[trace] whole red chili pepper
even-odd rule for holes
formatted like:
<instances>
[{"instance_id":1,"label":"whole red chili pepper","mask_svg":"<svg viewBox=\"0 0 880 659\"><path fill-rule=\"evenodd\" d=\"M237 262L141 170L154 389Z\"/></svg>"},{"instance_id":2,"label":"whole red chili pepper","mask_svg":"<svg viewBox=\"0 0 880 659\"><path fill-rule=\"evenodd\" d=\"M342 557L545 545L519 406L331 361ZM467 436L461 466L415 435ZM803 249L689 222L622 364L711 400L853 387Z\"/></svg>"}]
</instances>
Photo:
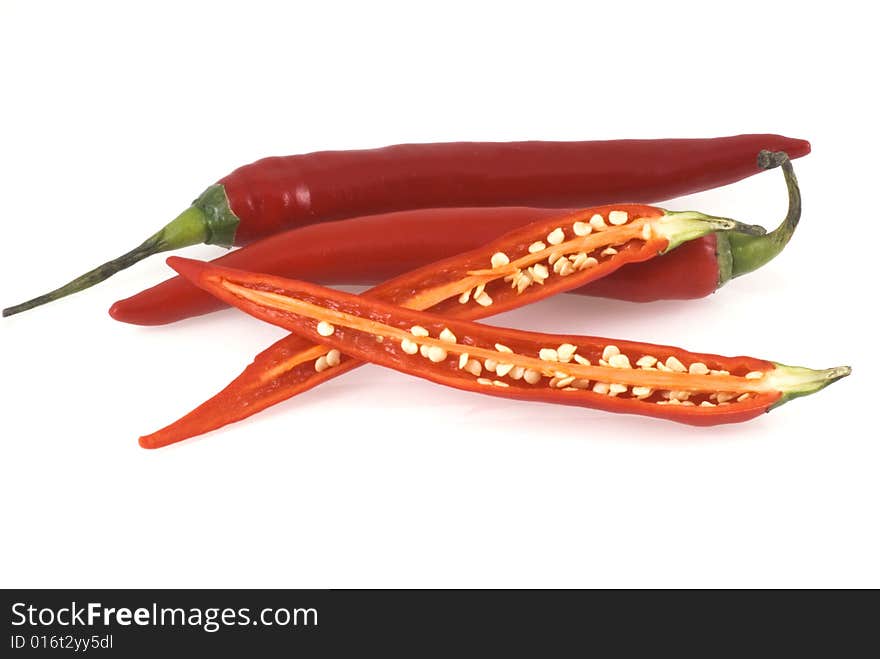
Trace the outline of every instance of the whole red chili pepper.
<instances>
[{"instance_id":1,"label":"whole red chili pepper","mask_svg":"<svg viewBox=\"0 0 880 659\"><path fill-rule=\"evenodd\" d=\"M293 278L302 278L322 284L376 284L423 265L482 246L510 229L559 215L559 209L506 208L470 208L424 209L375 215L294 229L261 240L214 260L217 265ZM734 277L751 272L776 256L788 243L800 218L800 195L793 169L784 153L761 152L758 162L763 169L782 165L789 191L789 210L786 218L776 230L762 237L742 236L734 232L713 233L687 243L663 257L628 266L572 292L641 302L662 299L688 299L706 296ZM222 301L177 276L111 306L110 315L117 320L142 325L163 324L223 308Z\"/></svg>"},{"instance_id":2,"label":"whole red chili pepper","mask_svg":"<svg viewBox=\"0 0 880 659\"><path fill-rule=\"evenodd\" d=\"M171 257L168 264L202 288L260 319L280 326L327 348L318 363L329 371L352 359L368 361L455 388L509 398L567 404L663 418L694 425L713 425L746 421L794 398L812 393L851 373L848 366L817 371L751 358L692 353L673 347L594 337L544 334L488 326L407 308L298 281L217 267L203 262Z\"/></svg>"},{"instance_id":3,"label":"whole red chili pepper","mask_svg":"<svg viewBox=\"0 0 880 659\"><path fill-rule=\"evenodd\" d=\"M761 235L762 229L694 212L669 212L650 206L618 204L557 216L515 230L482 247L435 263L390 280L363 295L412 309L429 309L452 318L479 318L515 308L592 282L627 264L644 261L709 232L735 230L743 234ZM140 440L143 446L155 448L193 436L245 417L358 365L353 359L328 370L327 349L292 336L278 342L254 360L254 364L222 392L174 424Z\"/></svg>"},{"instance_id":4,"label":"whole red chili pepper","mask_svg":"<svg viewBox=\"0 0 880 659\"><path fill-rule=\"evenodd\" d=\"M87 288L153 254L196 244L241 245L282 230L323 221L413 208L524 205L566 208L623 199L645 202L674 197L740 180L759 171L753 155L762 149L785 151L795 158L809 153L809 142L772 135L744 135L732 137L688 140L633 140L578 142L452 143L393 146L374 150L322 152L286 157L267 158L236 170L207 189L186 211L135 249L46 294L3 310L3 316L12 315Z\"/></svg>"}]
</instances>

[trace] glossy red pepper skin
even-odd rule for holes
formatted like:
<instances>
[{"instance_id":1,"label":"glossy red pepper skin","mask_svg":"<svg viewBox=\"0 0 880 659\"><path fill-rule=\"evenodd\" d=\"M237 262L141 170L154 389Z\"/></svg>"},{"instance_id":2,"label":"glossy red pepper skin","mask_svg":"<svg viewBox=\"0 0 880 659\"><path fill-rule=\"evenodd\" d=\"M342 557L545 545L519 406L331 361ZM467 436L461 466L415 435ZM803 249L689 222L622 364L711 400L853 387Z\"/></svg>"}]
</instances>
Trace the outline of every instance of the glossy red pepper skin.
<instances>
[{"instance_id":1,"label":"glossy red pepper skin","mask_svg":"<svg viewBox=\"0 0 880 659\"><path fill-rule=\"evenodd\" d=\"M759 150L785 151L794 159L810 152L809 142L768 133L705 139L615 140L610 141L405 144L370 150L330 151L263 159L240 168L220 180L231 209L240 221L233 240L239 245L288 229L318 222L416 208L480 206L529 206L555 208L586 207L614 201L650 203L732 183L761 171L755 159Z\"/></svg>"},{"instance_id":2,"label":"glossy red pepper skin","mask_svg":"<svg viewBox=\"0 0 880 659\"><path fill-rule=\"evenodd\" d=\"M134 249L91 270L53 290L2 310L3 316L14 315L83 290L152 255L200 243L226 246L243 245L283 230L326 221L418 208L525 206L557 208L586 207L610 201L647 203L731 183L766 169L758 154L787 152L792 159L810 153L809 142L775 135L743 135L713 139L421 144L401 145L372 150L324 152L264 159L238 169L204 191L185 211Z\"/></svg>"},{"instance_id":3,"label":"glossy red pepper skin","mask_svg":"<svg viewBox=\"0 0 880 659\"><path fill-rule=\"evenodd\" d=\"M302 227L269 237L215 259L217 265L293 278L301 278L327 285L346 284L371 285L388 280L420 267L485 245L512 229L568 212L564 210L511 207L507 208L457 208L423 209L376 215ZM670 253L642 263L632 264L572 292L580 294L642 302L664 299L690 299L708 296L721 284L715 234L687 242ZM224 308L222 301L178 276L113 304L109 313L115 320L142 325L160 325Z\"/></svg>"}]
</instances>

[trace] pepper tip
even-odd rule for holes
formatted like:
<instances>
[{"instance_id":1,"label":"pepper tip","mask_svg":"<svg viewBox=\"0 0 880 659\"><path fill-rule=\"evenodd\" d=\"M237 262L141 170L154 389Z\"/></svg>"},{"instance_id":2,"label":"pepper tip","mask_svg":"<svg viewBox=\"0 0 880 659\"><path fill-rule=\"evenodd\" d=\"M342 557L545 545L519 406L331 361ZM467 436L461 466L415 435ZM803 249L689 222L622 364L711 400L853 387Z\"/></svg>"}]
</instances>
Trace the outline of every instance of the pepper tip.
<instances>
[{"instance_id":1,"label":"pepper tip","mask_svg":"<svg viewBox=\"0 0 880 659\"><path fill-rule=\"evenodd\" d=\"M205 264L201 261L177 256L171 256L166 259L166 264L183 277L192 281L197 278Z\"/></svg>"},{"instance_id":2,"label":"pepper tip","mask_svg":"<svg viewBox=\"0 0 880 659\"><path fill-rule=\"evenodd\" d=\"M120 301L116 301L118 302L114 302L108 310L108 315L115 320L122 321L121 314L120 305Z\"/></svg>"},{"instance_id":3,"label":"pepper tip","mask_svg":"<svg viewBox=\"0 0 880 659\"><path fill-rule=\"evenodd\" d=\"M138 438L138 443L141 448L148 449L152 450L158 448L159 446L150 440L149 436L142 436Z\"/></svg>"},{"instance_id":4,"label":"pepper tip","mask_svg":"<svg viewBox=\"0 0 880 659\"><path fill-rule=\"evenodd\" d=\"M793 139L794 144L788 148L788 152L791 157L796 158L805 156L811 153L811 144L808 140L798 139Z\"/></svg>"}]
</instances>

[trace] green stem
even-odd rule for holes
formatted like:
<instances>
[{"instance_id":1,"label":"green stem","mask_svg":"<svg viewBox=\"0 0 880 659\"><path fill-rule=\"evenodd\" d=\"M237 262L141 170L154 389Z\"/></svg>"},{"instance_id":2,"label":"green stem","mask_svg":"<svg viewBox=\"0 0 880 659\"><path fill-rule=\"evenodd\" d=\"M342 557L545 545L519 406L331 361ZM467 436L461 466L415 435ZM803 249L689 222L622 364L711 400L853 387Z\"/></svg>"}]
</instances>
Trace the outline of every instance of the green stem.
<instances>
[{"instance_id":1,"label":"green stem","mask_svg":"<svg viewBox=\"0 0 880 659\"><path fill-rule=\"evenodd\" d=\"M801 195L797 180L789 156L783 152L761 151L758 157L758 165L766 170L781 166L788 192L789 204L786 217L776 229L763 236L757 236L736 232L727 233L723 238L719 235L719 259L724 255L730 262L722 265L719 284L723 284L730 279L749 273L761 267L773 259L786 247L798 224L801 216ZM720 244L725 237L728 242L724 245Z\"/></svg>"},{"instance_id":2,"label":"green stem","mask_svg":"<svg viewBox=\"0 0 880 659\"><path fill-rule=\"evenodd\" d=\"M848 366L843 366L821 370L815 370L802 367L794 367L776 363L776 368L768 374L767 379L769 385L782 392L782 396L770 409L777 407L795 398L812 394L851 374L852 369Z\"/></svg>"},{"instance_id":3,"label":"green stem","mask_svg":"<svg viewBox=\"0 0 880 659\"><path fill-rule=\"evenodd\" d=\"M683 244L709 234L714 233L719 236L734 232L740 235L746 235L759 237L766 235L766 229L760 226L746 224L732 219L706 215L696 211L666 211L662 221L655 225L658 234L663 236L668 240L668 245L661 253L665 254Z\"/></svg>"},{"instance_id":4,"label":"green stem","mask_svg":"<svg viewBox=\"0 0 880 659\"><path fill-rule=\"evenodd\" d=\"M103 281L118 272L154 254L202 243L231 246L239 220L231 210L222 185L214 185L207 189L192 205L171 222L136 248L115 259L111 260L52 291L3 310L3 317L14 315L83 290Z\"/></svg>"}]
</instances>

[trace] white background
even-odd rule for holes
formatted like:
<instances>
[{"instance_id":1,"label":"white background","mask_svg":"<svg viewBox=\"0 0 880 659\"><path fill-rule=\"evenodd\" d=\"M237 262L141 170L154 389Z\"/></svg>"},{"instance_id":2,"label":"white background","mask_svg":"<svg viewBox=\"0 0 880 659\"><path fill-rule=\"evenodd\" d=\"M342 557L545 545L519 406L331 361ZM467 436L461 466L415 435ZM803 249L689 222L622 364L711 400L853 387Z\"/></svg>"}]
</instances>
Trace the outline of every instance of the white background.
<instances>
[{"instance_id":1,"label":"white background","mask_svg":"<svg viewBox=\"0 0 880 659\"><path fill-rule=\"evenodd\" d=\"M282 332L231 311L159 329L114 323L105 313L110 304L170 274L158 256L83 294L2 322L2 442L0 446L0 585L8 587L725 586L880 586L878 560L877 324L877 185L874 32L859 3L789 3L683 4L483 3L184 3L0 2L0 187L3 205L0 305L18 303L132 247L179 212L207 185L236 167L263 156L428 141L710 136L774 131L811 140L814 154L795 163L805 198L803 222L787 252L769 266L704 300L640 305L563 296L491 321L523 328L617 336L819 367L852 364L853 377L747 424L706 429L579 409L516 403L453 391L370 366L205 438L152 452L139 449L135 438L171 421L219 389ZM786 209L779 171L670 203L773 226ZM204 246L184 252L195 257L214 257L222 250Z\"/></svg>"}]
</instances>

